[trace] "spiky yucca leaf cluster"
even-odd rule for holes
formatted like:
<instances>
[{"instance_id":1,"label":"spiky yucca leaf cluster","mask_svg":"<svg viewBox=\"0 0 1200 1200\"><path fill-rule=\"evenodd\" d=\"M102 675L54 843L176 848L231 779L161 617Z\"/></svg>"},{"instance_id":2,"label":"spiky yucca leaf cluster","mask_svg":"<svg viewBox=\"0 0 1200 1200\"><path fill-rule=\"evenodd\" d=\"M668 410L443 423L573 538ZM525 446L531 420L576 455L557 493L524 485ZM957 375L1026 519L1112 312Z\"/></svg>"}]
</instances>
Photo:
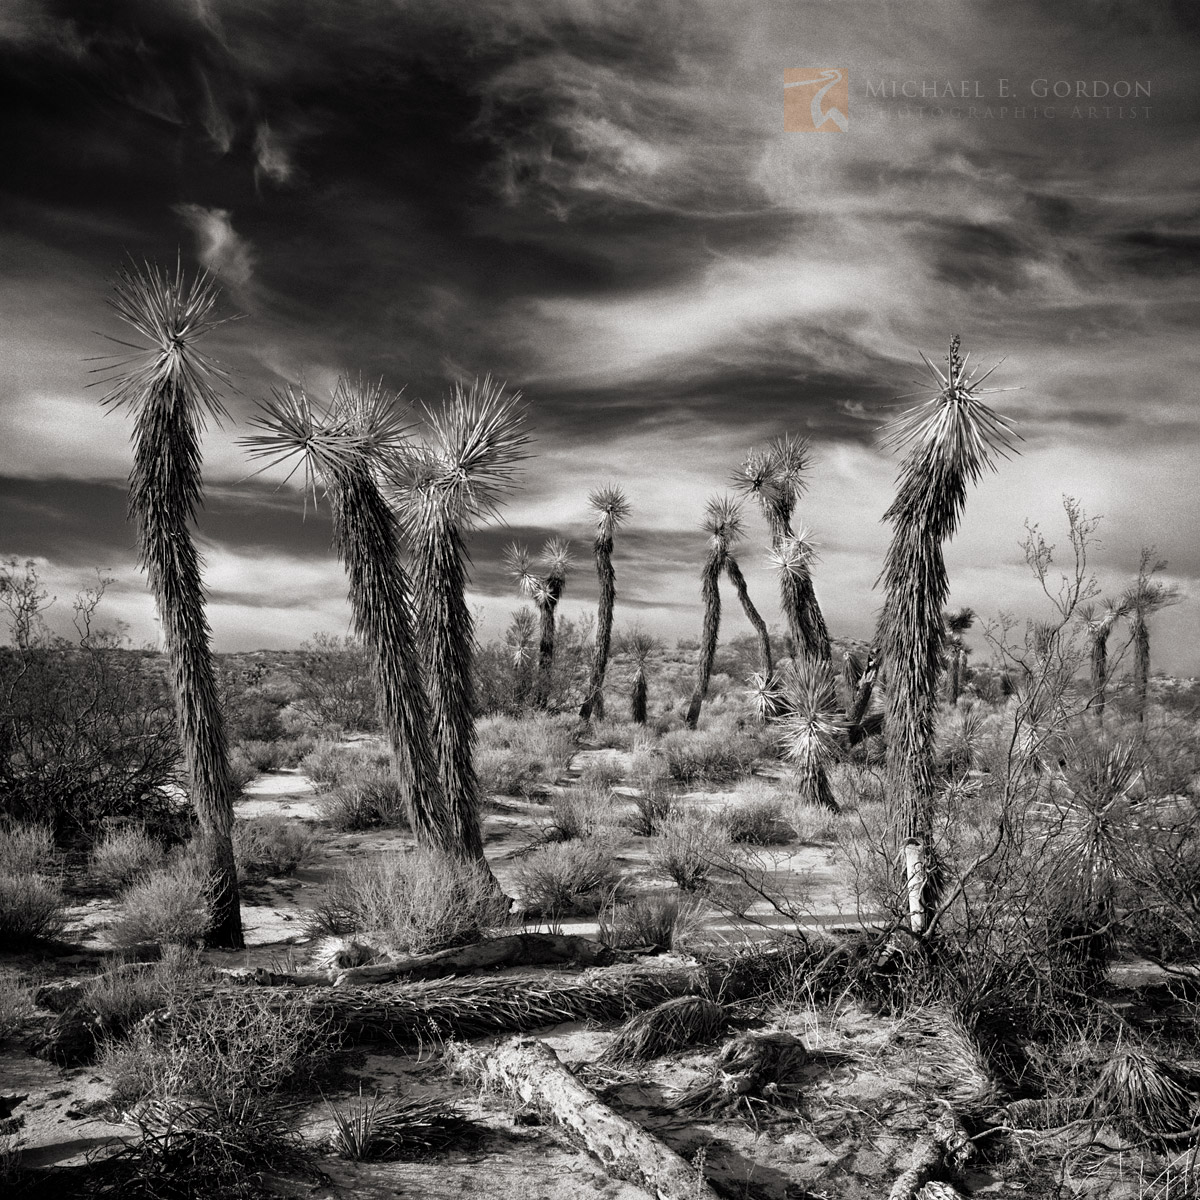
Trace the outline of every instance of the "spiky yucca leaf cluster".
<instances>
[{"instance_id":1,"label":"spiky yucca leaf cluster","mask_svg":"<svg viewBox=\"0 0 1200 1200\"><path fill-rule=\"evenodd\" d=\"M404 477L398 480L397 501L407 534L416 589L416 610L425 660L430 729L442 799L463 854L483 861L483 849L478 817L479 785L473 762L475 741L474 620L466 598L469 558L463 537L475 523L494 514L504 495L515 486L516 472L528 445L519 393L511 394L488 376L466 387L457 383L449 402L440 411L427 413L428 441L416 451Z\"/></svg>"},{"instance_id":2,"label":"spiky yucca leaf cluster","mask_svg":"<svg viewBox=\"0 0 1200 1200\"><path fill-rule=\"evenodd\" d=\"M208 939L214 945L239 948L243 945L238 890L231 838L236 787L229 766L226 733L216 684L200 559L190 529L203 494L200 440L206 417L218 419L225 413L216 386L228 381L225 372L199 349L196 342L223 322L213 317L220 291L207 273L186 279L178 262L174 274L147 264L120 272L110 302L118 317L150 344L119 343L127 352L101 370L107 389L102 402L114 408L127 408L134 414L134 463L130 478L129 510L137 525L139 558L146 571L162 624L181 742L201 832L201 841L214 881Z\"/></svg>"},{"instance_id":3,"label":"spiky yucca leaf cluster","mask_svg":"<svg viewBox=\"0 0 1200 1200\"><path fill-rule=\"evenodd\" d=\"M800 651L825 662L830 658L829 635L811 579L812 556L804 552L809 543L807 531L793 532L792 520L798 500L806 488L805 475L809 467L810 447L807 439L785 435L773 440L765 450L753 450L734 475L733 484L742 493L756 498L770 529L772 544L771 560L778 570L782 606L792 640Z\"/></svg>"},{"instance_id":4,"label":"spiky yucca leaf cluster","mask_svg":"<svg viewBox=\"0 0 1200 1200\"><path fill-rule=\"evenodd\" d=\"M799 794L805 802L838 811L828 774L836 758L837 740L841 727L836 715L836 691L834 675L828 663L802 659L783 674L780 684L784 713L778 724L787 754L795 763Z\"/></svg>"},{"instance_id":5,"label":"spiky yucca leaf cluster","mask_svg":"<svg viewBox=\"0 0 1200 1200\"><path fill-rule=\"evenodd\" d=\"M581 719L588 720L593 714L602 717L604 708L603 687L610 651L616 592L616 578L612 558L614 532L628 516L631 509L623 490L615 484L608 484L589 493L589 503L596 515L596 532L593 549L599 583L599 599L596 638L587 692L580 710Z\"/></svg>"},{"instance_id":6,"label":"spiky yucca leaf cluster","mask_svg":"<svg viewBox=\"0 0 1200 1200\"><path fill-rule=\"evenodd\" d=\"M396 514L385 497L382 481L402 477L411 461L410 430L394 406L393 397L379 384L341 379L328 406L319 409L302 388L286 387L261 405L260 415L251 422L260 432L241 440L251 455L270 464L294 462L293 471L303 468L309 491L322 490L332 506L335 549L346 570L355 632L373 652L381 721L389 737L405 807L419 842L454 853L463 853L454 824L441 801L429 731L427 694L417 647L411 585L403 561L401 531Z\"/></svg>"},{"instance_id":7,"label":"spiky yucca leaf cluster","mask_svg":"<svg viewBox=\"0 0 1200 1200\"><path fill-rule=\"evenodd\" d=\"M934 712L943 645L942 612L949 592L942 545L955 532L965 505L967 487L1013 445L1010 424L982 402L980 386L990 373L978 374L959 353L959 339L952 339L945 372L922 356L936 385L932 397L903 414L890 428L885 444L905 452L896 497L884 516L895 527L881 576L886 594L877 637L888 674L888 781L896 805L899 835L929 841L932 820Z\"/></svg>"}]
</instances>

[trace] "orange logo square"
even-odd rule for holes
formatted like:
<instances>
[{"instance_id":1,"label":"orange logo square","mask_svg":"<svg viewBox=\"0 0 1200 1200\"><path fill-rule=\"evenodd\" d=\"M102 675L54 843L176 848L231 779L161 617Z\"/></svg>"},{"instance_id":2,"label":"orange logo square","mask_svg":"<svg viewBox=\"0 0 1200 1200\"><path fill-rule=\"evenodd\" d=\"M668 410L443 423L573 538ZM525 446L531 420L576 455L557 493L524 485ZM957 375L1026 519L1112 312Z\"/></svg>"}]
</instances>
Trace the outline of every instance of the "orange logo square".
<instances>
[{"instance_id":1,"label":"orange logo square","mask_svg":"<svg viewBox=\"0 0 1200 1200\"><path fill-rule=\"evenodd\" d=\"M848 127L849 93L848 68L796 68L784 70L784 129L789 132L845 132Z\"/></svg>"}]
</instances>

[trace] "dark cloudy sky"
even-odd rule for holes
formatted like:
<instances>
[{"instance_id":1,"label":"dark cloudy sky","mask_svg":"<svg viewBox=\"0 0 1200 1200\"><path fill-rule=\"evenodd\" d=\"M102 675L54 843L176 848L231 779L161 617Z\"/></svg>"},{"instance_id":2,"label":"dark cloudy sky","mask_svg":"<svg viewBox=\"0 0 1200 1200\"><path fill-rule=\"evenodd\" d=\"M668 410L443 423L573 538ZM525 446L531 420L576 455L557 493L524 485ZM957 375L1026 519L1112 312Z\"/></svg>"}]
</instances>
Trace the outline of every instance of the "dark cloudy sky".
<instances>
[{"instance_id":1,"label":"dark cloudy sky","mask_svg":"<svg viewBox=\"0 0 1200 1200\"><path fill-rule=\"evenodd\" d=\"M834 632L864 637L872 627L895 463L877 447L877 429L917 371L920 349L939 356L953 331L986 363L1002 357L995 405L1018 422L1023 454L977 488L950 556L954 603L1040 615L1018 544L1027 517L1061 543L1064 492L1105 518L1092 565L1110 591L1131 575L1141 543L1154 542L1191 601L1158 619L1156 667L1200 672L1197 312L1200 19L1189 0L716 0L709 2L546 0L4 0L0 10L0 555L36 556L61 601L97 566L118 577L109 607L142 640L154 638L153 608L134 564L122 490L129 459L125 418L102 413L84 359L105 352L107 280L125 255L203 264L220 272L228 310L247 314L213 340L238 382L231 425L206 439L209 502L202 525L219 647L292 646L319 629L346 629L344 588L324 523L272 477L253 480L236 440L257 396L300 377L319 392L345 370L380 375L410 398L436 402L451 381L491 370L528 397L537 450L503 528L476 538L476 600L492 633L515 603L497 568L503 542L564 533L586 554L586 490L611 478L626 486L635 514L617 549L622 613L670 637L696 632L700 507L749 447L785 430L809 435L817 453L803 516L821 550L816 583ZM851 118L845 134L783 131L783 71L828 65L849 69ZM752 514L741 558L762 605L777 620L761 522ZM937 82L940 114L875 98L867 83ZM595 574L582 556L565 611L592 602ZM1070 98L1035 97L1039 80L1069 82ZM1108 86L1109 98L1075 98L1076 81ZM1120 81L1144 83L1149 97L1114 99Z\"/></svg>"}]
</instances>

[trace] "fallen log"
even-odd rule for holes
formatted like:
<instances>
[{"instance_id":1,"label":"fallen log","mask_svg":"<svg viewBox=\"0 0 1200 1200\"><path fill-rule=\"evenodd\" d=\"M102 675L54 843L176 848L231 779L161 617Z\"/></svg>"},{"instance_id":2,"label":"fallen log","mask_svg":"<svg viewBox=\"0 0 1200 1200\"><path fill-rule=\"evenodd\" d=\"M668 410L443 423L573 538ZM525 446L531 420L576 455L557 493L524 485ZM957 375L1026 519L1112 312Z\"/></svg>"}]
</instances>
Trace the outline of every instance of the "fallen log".
<instances>
[{"instance_id":1,"label":"fallen log","mask_svg":"<svg viewBox=\"0 0 1200 1200\"><path fill-rule=\"evenodd\" d=\"M576 1134L612 1175L640 1184L660 1200L717 1200L717 1195L699 1172L655 1136L612 1110L573 1077L551 1048L536 1039L518 1037L492 1050L460 1046L454 1049L452 1067L487 1086L495 1087L538 1107Z\"/></svg>"},{"instance_id":2,"label":"fallen log","mask_svg":"<svg viewBox=\"0 0 1200 1200\"><path fill-rule=\"evenodd\" d=\"M918 1200L923 1191L927 1200L940 1194L945 1197L948 1184L946 1177L957 1175L971 1156L974 1148L966 1131L951 1110L947 1111L937 1119L930 1134L917 1143L913 1150L910 1166L896 1180L889 1194L888 1200ZM953 1196L958 1194L951 1187L948 1193ZM934 1183L940 1186L929 1189Z\"/></svg>"}]
</instances>

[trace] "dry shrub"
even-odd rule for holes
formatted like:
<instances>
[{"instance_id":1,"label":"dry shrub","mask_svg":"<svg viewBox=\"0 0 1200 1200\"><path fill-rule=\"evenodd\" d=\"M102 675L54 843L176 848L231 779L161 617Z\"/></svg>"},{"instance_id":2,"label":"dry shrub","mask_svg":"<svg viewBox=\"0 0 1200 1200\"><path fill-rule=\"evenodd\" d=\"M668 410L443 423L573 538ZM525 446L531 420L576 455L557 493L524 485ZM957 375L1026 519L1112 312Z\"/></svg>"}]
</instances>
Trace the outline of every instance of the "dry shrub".
<instances>
[{"instance_id":1,"label":"dry shrub","mask_svg":"<svg viewBox=\"0 0 1200 1200\"><path fill-rule=\"evenodd\" d=\"M1186 1134L1192 1130L1197 1095L1180 1070L1139 1048L1125 1047L1109 1057L1103 1067L1088 1102L1087 1113L1093 1119L1114 1125L1126 1137L1153 1139Z\"/></svg>"},{"instance_id":2,"label":"dry shrub","mask_svg":"<svg viewBox=\"0 0 1200 1200\"><path fill-rule=\"evenodd\" d=\"M114 888L122 888L163 865L165 858L165 849L141 827L127 827L108 832L93 849L90 862L90 873L101 883Z\"/></svg>"},{"instance_id":3,"label":"dry shrub","mask_svg":"<svg viewBox=\"0 0 1200 1200\"><path fill-rule=\"evenodd\" d=\"M729 840L735 843L763 846L788 844L795 836L795 831L785 815L785 806L782 798L775 796L766 796L726 807L722 812L721 817Z\"/></svg>"},{"instance_id":4,"label":"dry shrub","mask_svg":"<svg viewBox=\"0 0 1200 1200\"><path fill-rule=\"evenodd\" d=\"M718 912L737 919L744 918L757 901L761 898L757 890L741 879L718 879L708 878L700 888L700 893Z\"/></svg>"},{"instance_id":5,"label":"dry shrub","mask_svg":"<svg viewBox=\"0 0 1200 1200\"><path fill-rule=\"evenodd\" d=\"M9 825L0 825L0 875L50 875L56 873L59 865L52 830L46 825L16 823Z\"/></svg>"},{"instance_id":6,"label":"dry shrub","mask_svg":"<svg viewBox=\"0 0 1200 1200\"><path fill-rule=\"evenodd\" d=\"M618 765L609 759L591 759L586 762L580 771L581 783L585 788L593 789L605 792L614 785L620 783L624 777L624 773Z\"/></svg>"},{"instance_id":7,"label":"dry shrub","mask_svg":"<svg viewBox=\"0 0 1200 1200\"><path fill-rule=\"evenodd\" d=\"M520 795L537 781L554 782L568 766L576 748L575 719L542 713L520 717L488 716L477 723L476 771L485 794Z\"/></svg>"},{"instance_id":8,"label":"dry shrub","mask_svg":"<svg viewBox=\"0 0 1200 1200\"><path fill-rule=\"evenodd\" d=\"M109 970L89 981L80 995L80 1004L99 1015L104 1028L114 1031L124 1031L145 1015L184 999L198 987L212 981L214 974L202 961L195 947L169 945L164 947L162 958L155 963L135 963L119 961Z\"/></svg>"},{"instance_id":9,"label":"dry shrub","mask_svg":"<svg viewBox=\"0 0 1200 1200\"><path fill-rule=\"evenodd\" d=\"M706 728L701 730L679 730L663 735L658 748L665 758L671 777L682 782L728 782L747 774L764 749L758 738L747 731Z\"/></svg>"},{"instance_id":10,"label":"dry shrub","mask_svg":"<svg viewBox=\"0 0 1200 1200\"><path fill-rule=\"evenodd\" d=\"M239 871L244 875L259 875L274 877L290 875L313 856L315 841L310 831L302 822L277 814L267 814L235 823L233 833L234 854Z\"/></svg>"},{"instance_id":11,"label":"dry shrub","mask_svg":"<svg viewBox=\"0 0 1200 1200\"><path fill-rule=\"evenodd\" d=\"M708 1115L722 1114L747 1116L753 1119L762 1111L793 1107L799 1100L803 1086L803 1069L809 1061L808 1051L799 1037L783 1031L741 1033L727 1043L717 1055L707 1076L681 1093L676 1102L677 1109Z\"/></svg>"},{"instance_id":12,"label":"dry shrub","mask_svg":"<svg viewBox=\"0 0 1200 1200\"><path fill-rule=\"evenodd\" d=\"M627 902L615 905L607 919L601 922L600 937L604 943L619 949L650 947L657 950L669 950L684 945L703 928L703 915L699 904L693 899L681 896L674 891L635 897Z\"/></svg>"},{"instance_id":13,"label":"dry shrub","mask_svg":"<svg viewBox=\"0 0 1200 1200\"><path fill-rule=\"evenodd\" d=\"M53 938L61 932L64 925L65 900L58 879L34 874L0 875L0 949L7 950L17 948L37 940Z\"/></svg>"},{"instance_id":14,"label":"dry shrub","mask_svg":"<svg viewBox=\"0 0 1200 1200\"><path fill-rule=\"evenodd\" d=\"M409 824L399 783L389 769L380 767L367 767L353 773L346 772L339 783L320 800L321 810L326 820L336 829L343 831L358 831L382 827L407 828Z\"/></svg>"},{"instance_id":15,"label":"dry shrub","mask_svg":"<svg viewBox=\"0 0 1200 1200\"><path fill-rule=\"evenodd\" d=\"M607 788L585 786L578 789L572 789L553 796L549 801L551 812L548 831L555 840L566 841L587 838L597 835L606 827L612 824L612 800Z\"/></svg>"},{"instance_id":16,"label":"dry shrub","mask_svg":"<svg viewBox=\"0 0 1200 1200\"><path fill-rule=\"evenodd\" d=\"M576 841L546 845L535 850L521 861L516 873L516 884L526 912L554 917L591 914L620 898L624 888L624 874L616 862L612 842L602 838L589 838Z\"/></svg>"},{"instance_id":17,"label":"dry shrub","mask_svg":"<svg viewBox=\"0 0 1200 1200\"><path fill-rule=\"evenodd\" d=\"M855 825L858 823L842 812L836 812L822 805L814 805L797 800L788 811L788 820L791 826L794 840L803 844L825 844L834 841L842 829L846 827L848 821Z\"/></svg>"},{"instance_id":18,"label":"dry shrub","mask_svg":"<svg viewBox=\"0 0 1200 1200\"><path fill-rule=\"evenodd\" d=\"M304 756L300 763L301 771L315 783L336 785L389 766L390 757L372 744L364 745L343 746L328 742L318 742L313 750Z\"/></svg>"},{"instance_id":19,"label":"dry shrub","mask_svg":"<svg viewBox=\"0 0 1200 1200\"><path fill-rule=\"evenodd\" d=\"M651 861L685 891L696 891L708 879L716 862L728 852L728 838L719 815L690 809L676 812L663 822L651 851Z\"/></svg>"},{"instance_id":20,"label":"dry shrub","mask_svg":"<svg viewBox=\"0 0 1200 1200\"><path fill-rule=\"evenodd\" d=\"M114 947L129 948L148 944L194 946L201 944L209 923L208 911L211 880L203 865L194 856L182 856L174 862L151 873L128 888L121 898L121 912L109 928L108 935Z\"/></svg>"},{"instance_id":21,"label":"dry shrub","mask_svg":"<svg viewBox=\"0 0 1200 1200\"><path fill-rule=\"evenodd\" d=\"M18 1033L34 1010L34 990L21 976L11 972L0 972L0 1045Z\"/></svg>"},{"instance_id":22,"label":"dry shrub","mask_svg":"<svg viewBox=\"0 0 1200 1200\"><path fill-rule=\"evenodd\" d=\"M369 933L377 935L395 950L411 953L424 953L472 943L505 921L505 907L484 867L432 849L419 848L408 852L388 852L354 861L334 874L322 903L314 910L310 926L314 932L333 934Z\"/></svg>"}]
</instances>

